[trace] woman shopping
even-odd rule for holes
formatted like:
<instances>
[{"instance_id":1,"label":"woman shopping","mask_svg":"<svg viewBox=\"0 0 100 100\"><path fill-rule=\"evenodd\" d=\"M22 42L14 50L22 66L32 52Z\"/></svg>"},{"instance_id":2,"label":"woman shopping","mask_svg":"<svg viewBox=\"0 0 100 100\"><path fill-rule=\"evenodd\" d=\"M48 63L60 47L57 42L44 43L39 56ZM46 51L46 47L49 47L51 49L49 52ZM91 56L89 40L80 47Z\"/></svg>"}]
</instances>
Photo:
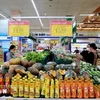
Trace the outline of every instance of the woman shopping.
<instances>
[{"instance_id":1,"label":"woman shopping","mask_svg":"<svg viewBox=\"0 0 100 100\"><path fill-rule=\"evenodd\" d=\"M16 49L15 45L11 45L9 49L9 51L6 55L6 60L8 61L13 58L15 58L15 54L14 54Z\"/></svg>"}]
</instances>

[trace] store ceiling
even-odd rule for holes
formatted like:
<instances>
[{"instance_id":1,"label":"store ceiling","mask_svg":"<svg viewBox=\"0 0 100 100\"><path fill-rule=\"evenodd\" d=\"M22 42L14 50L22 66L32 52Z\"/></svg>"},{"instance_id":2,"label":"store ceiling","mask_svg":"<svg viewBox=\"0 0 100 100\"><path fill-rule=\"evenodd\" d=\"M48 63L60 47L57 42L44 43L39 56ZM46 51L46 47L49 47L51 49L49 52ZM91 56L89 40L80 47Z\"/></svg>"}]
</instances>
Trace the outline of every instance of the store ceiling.
<instances>
[{"instance_id":1,"label":"store ceiling","mask_svg":"<svg viewBox=\"0 0 100 100\"><path fill-rule=\"evenodd\" d=\"M100 0L34 0L35 3L37 8L40 15L41 16L61 16L72 15L76 16L76 19L78 23L82 23L87 16L80 16L80 14L92 14L99 6L100 8ZM0 13L1 13L7 17L10 17L11 15L11 11L13 10L17 10L21 12L21 16L37 16L37 15L33 6L31 2L31 0L0 0ZM41 27L41 25L38 19L25 19L30 21L30 27ZM49 27L50 20L54 20L52 19L42 19L42 20L44 27ZM100 19L98 20L99 22L100 24ZM0 18L1 19L2 19L1 15ZM86 20L85 22L87 22ZM100 15L99 16L100 18Z\"/></svg>"}]
</instances>

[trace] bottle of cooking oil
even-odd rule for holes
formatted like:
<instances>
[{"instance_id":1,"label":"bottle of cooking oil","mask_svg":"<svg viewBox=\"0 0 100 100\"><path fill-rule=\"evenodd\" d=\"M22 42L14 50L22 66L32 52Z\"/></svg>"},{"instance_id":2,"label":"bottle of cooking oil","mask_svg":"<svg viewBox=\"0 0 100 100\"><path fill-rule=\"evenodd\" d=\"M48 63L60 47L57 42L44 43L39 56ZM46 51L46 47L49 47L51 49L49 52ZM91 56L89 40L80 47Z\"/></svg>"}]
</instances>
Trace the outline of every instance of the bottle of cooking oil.
<instances>
[{"instance_id":1,"label":"bottle of cooking oil","mask_svg":"<svg viewBox=\"0 0 100 100\"><path fill-rule=\"evenodd\" d=\"M57 78L55 81L55 98L59 98L59 80Z\"/></svg>"},{"instance_id":2,"label":"bottle of cooking oil","mask_svg":"<svg viewBox=\"0 0 100 100\"><path fill-rule=\"evenodd\" d=\"M11 84L11 94L13 97L13 89L14 81L14 77L12 77Z\"/></svg>"},{"instance_id":3,"label":"bottle of cooking oil","mask_svg":"<svg viewBox=\"0 0 100 100\"><path fill-rule=\"evenodd\" d=\"M51 79L50 92L50 98L54 98L54 81L55 80Z\"/></svg>"},{"instance_id":4,"label":"bottle of cooking oil","mask_svg":"<svg viewBox=\"0 0 100 100\"><path fill-rule=\"evenodd\" d=\"M25 79L24 83L25 81L24 86L24 97L27 98L29 97L29 84L27 79Z\"/></svg>"},{"instance_id":5,"label":"bottle of cooking oil","mask_svg":"<svg viewBox=\"0 0 100 100\"><path fill-rule=\"evenodd\" d=\"M35 97L38 98L40 97L40 80L38 78L35 83Z\"/></svg>"},{"instance_id":6,"label":"bottle of cooking oil","mask_svg":"<svg viewBox=\"0 0 100 100\"><path fill-rule=\"evenodd\" d=\"M23 81L21 78L19 81L19 97L23 97L24 95L24 88L23 90L24 86Z\"/></svg>"},{"instance_id":7,"label":"bottle of cooking oil","mask_svg":"<svg viewBox=\"0 0 100 100\"><path fill-rule=\"evenodd\" d=\"M34 93L35 95L34 88L35 88L34 85L35 85L33 80L31 78L29 86L29 96L30 98L34 98Z\"/></svg>"},{"instance_id":8,"label":"bottle of cooking oil","mask_svg":"<svg viewBox=\"0 0 100 100\"><path fill-rule=\"evenodd\" d=\"M13 93L12 92L13 96L14 97L18 97L18 84L16 79L14 79L12 87Z\"/></svg>"},{"instance_id":9,"label":"bottle of cooking oil","mask_svg":"<svg viewBox=\"0 0 100 100\"><path fill-rule=\"evenodd\" d=\"M45 98L49 98L50 96L50 80L49 79L45 79Z\"/></svg>"},{"instance_id":10,"label":"bottle of cooking oil","mask_svg":"<svg viewBox=\"0 0 100 100\"><path fill-rule=\"evenodd\" d=\"M41 96L45 96L45 80L43 79L41 79Z\"/></svg>"}]
</instances>

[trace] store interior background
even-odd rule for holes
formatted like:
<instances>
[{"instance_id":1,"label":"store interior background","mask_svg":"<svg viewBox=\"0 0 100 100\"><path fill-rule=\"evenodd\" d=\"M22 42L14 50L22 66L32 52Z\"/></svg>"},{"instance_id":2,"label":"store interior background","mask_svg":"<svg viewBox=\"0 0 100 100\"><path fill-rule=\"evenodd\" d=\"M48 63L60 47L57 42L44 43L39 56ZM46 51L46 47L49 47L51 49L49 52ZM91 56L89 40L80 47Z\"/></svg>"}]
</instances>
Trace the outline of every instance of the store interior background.
<instances>
[{"instance_id":1,"label":"store interior background","mask_svg":"<svg viewBox=\"0 0 100 100\"><path fill-rule=\"evenodd\" d=\"M73 52L76 46L78 46L81 51L89 42L94 42L98 44L98 46L100 42L99 38L100 34L100 0L34 0L34 1L36 8L35 10L32 0L0 0L0 20L6 19L19 20L29 20L30 22L30 32L31 36L35 37L36 39L38 35L38 39L41 40L41 38L45 40L46 39L50 39L52 38L49 38L50 34L50 21L53 20L67 20L64 18L58 18L56 17L67 16L75 16L75 19L77 23L77 36L80 37L84 37L82 38L77 38L77 40L76 44L72 44L71 51ZM1 44L4 50L6 50L8 49L10 45L10 41L15 40L13 41L19 40L18 38L14 37L12 38L4 36L1 36L0 38ZM51 18L39 18L42 16L47 17L49 16ZM35 16L38 18L30 18L28 17L33 17ZM42 36L44 37L44 36L48 38L42 38ZM54 39L56 38L51 37ZM37 13L38 10L38 15ZM24 18L25 17L27 18Z\"/></svg>"}]
</instances>

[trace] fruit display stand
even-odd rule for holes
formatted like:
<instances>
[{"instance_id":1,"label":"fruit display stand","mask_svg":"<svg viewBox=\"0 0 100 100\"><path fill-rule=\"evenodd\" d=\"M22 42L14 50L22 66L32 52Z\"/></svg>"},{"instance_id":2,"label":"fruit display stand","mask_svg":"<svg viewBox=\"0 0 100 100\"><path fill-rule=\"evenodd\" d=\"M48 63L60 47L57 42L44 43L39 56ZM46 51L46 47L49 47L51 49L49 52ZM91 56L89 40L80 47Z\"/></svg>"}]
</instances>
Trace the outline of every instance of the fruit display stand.
<instances>
[{"instance_id":1,"label":"fruit display stand","mask_svg":"<svg viewBox=\"0 0 100 100\"><path fill-rule=\"evenodd\" d=\"M43 62L46 57L48 57L48 53L37 53L33 52L31 53L27 53L25 57L12 59L8 62L5 62L1 69L0 70L0 94L0 100L35 100L40 99L47 100L52 99L56 100L69 99L76 99L74 100L81 99L79 100L86 98L84 99L89 99L100 98L100 78L99 80L100 75L100 71L94 66L90 64L80 61L81 62L76 62L75 59L76 58L75 55L70 55L72 54L66 55L62 54L60 55L56 55L56 59L62 60L62 62L60 64L56 64L58 63L53 61L51 62L46 62L44 65L44 62ZM70 60L70 64L68 63L63 64L63 60L66 62ZM3 93L3 98L2 95L2 90L3 90L6 89L6 93ZM12 97L4 97L4 95L12 95Z\"/></svg>"}]
</instances>

